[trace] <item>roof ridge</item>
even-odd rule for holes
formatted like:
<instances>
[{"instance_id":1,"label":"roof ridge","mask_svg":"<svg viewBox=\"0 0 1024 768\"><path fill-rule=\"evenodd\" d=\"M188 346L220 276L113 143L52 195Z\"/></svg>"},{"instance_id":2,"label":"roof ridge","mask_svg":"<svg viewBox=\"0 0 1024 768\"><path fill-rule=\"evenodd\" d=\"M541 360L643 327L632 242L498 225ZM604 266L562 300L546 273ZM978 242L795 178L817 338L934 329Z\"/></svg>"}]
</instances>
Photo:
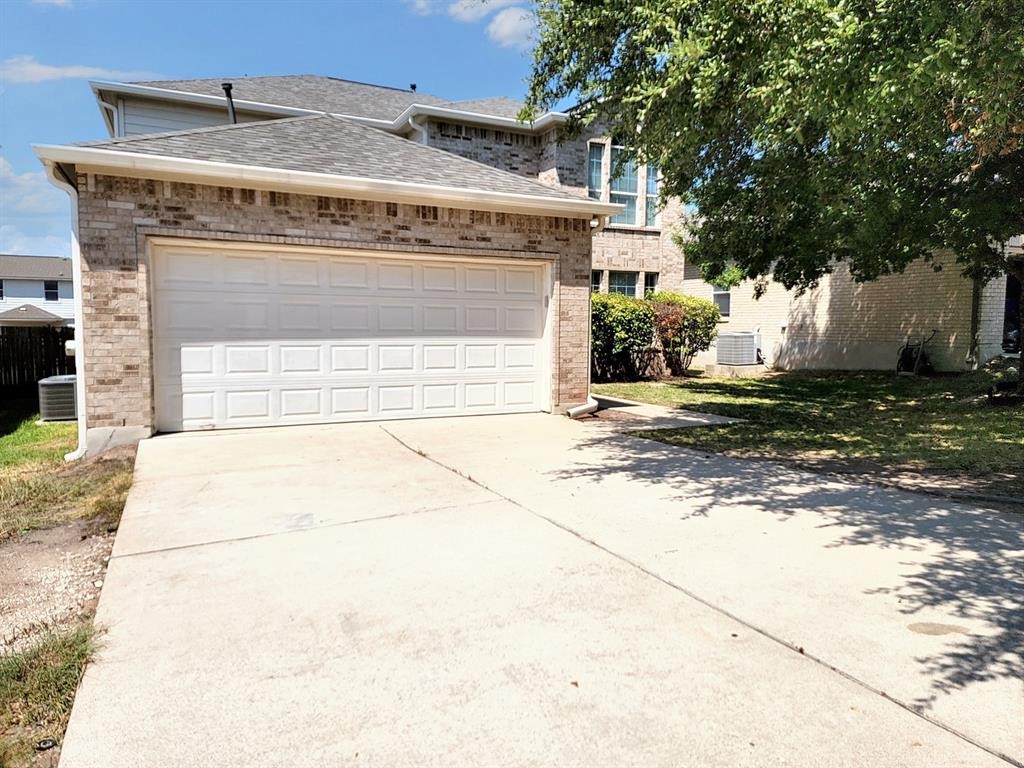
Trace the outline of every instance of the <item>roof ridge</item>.
<instances>
[{"instance_id":1,"label":"roof ridge","mask_svg":"<svg viewBox=\"0 0 1024 768\"><path fill-rule=\"evenodd\" d=\"M396 91L409 94L421 92L406 88L350 79L331 75L325 75L313 73L302 73L300 74L268 75L239 75L233 76L227 75L216 77L185 78L148 80L142 81L132 81L127 84L144 85L154 83L218 82L225 82L251 80L313 78L347 83L369 87ZM440 99L445 98L433 96Z\"/></svg>"},{"instance_id":2,"label":"roof ridge","mask_svg":"<svg viewBox=\"0 0 1024 768\"><path fill-rule=\"evenodd\" d=\"M144 134L87 142L80 142L73 145L83 147L94 147L112 144L124 144L151 139L159 139L185 135L198 135L228 130L264 126L271 124L287 123L322 118L328 116L326 112L312 115L303 115L280 118L269 118L265 120L233 123L195 128L190 128L164 132Z\"/></svg>"}]
</instances>

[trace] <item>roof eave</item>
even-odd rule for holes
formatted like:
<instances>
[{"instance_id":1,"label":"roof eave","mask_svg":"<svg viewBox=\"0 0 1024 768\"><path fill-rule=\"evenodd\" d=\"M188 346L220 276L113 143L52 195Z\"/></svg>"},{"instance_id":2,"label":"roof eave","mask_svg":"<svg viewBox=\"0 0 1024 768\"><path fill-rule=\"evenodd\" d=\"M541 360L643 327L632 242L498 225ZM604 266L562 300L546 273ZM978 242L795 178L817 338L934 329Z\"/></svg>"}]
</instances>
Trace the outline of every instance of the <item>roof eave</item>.
<instances>
[{"instance_id":1,"label":"roof eave","mask_svg":"<svg viewBox=\"0 0 1024 768\"><path fill-rule=\"evenodd\" d=\"M33 145L34 152L43 163L74 163L79 170L98 172L111 171L116 175L177 181L186 180L201 183L234 183L250 188L305 193L414 204L433 204L451 207L542 215L561 215L573 218L591 218L614 215L624 207L585 198L571 199L414 183L291 170L82 147L55 145Z\"/></svg>"}]
</instances>

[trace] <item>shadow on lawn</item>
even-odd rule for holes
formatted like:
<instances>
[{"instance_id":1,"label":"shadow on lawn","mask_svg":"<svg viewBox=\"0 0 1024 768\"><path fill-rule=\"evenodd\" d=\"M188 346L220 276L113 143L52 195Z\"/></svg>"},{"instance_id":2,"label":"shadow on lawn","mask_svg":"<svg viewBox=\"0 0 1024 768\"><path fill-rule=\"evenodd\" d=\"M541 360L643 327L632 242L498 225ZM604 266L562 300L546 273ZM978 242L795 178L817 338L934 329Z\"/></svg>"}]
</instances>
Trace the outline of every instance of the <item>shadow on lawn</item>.
<instances>
[{"instance_id":1,"label":"shadow on lawn","mask_svg":"<svg viewBox=\"0 0 1024 768\"><path fill-rule=\"evenodd\" d=\"M835 528L835 537L828 547L871 545L916 552L918 562L908 562L900 586L866 590L867 594L890 594L901 601L900 610L909 617L932 608L965 619L979 620L990 626L990 635L968 634L946 644L944 652L916 660L932 682L932 694L909 703L925 711L942 695L983 680L1024 679L1024 515L981 510L910 493L819 478L809 484L807 474L780 465L716 456L710 460L703 453L647 440L604 435L581 443L577 449L608 448L595 465L575 463L555 475L560 478L602 480L615 473L634 482L676 489L689 510L687 517L713 515L723 505L744 505L785 521L798 514L818 516L821 528Z\"/></svg>"},{"instance_id":2,"label":"shadow on lawn","mask_svg":"<svg viewBox=\"0 0 1024 768\"><path fill-rule=\"evenodd\" d=\"M13 433L24 420L38 413L38 397L34 389L16 388L2 388L0 392L0 437Z\"/></svg>"}]
</instances>

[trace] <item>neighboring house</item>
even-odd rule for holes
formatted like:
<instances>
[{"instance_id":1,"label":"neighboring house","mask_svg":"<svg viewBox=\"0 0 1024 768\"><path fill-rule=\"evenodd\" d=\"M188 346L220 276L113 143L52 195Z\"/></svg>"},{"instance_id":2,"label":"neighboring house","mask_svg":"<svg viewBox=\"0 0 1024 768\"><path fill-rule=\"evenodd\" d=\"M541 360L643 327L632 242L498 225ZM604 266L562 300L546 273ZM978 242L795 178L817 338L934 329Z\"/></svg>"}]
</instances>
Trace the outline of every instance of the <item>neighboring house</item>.
<instances>
[{"instance_id":1,"label":"neighboring house","mask_svg":"<svg viewBox=\"0 0 1024 768\"><path fill-rule=\"evenodd\" d=\"M72 266L70 258L16 255L0 255L0 327L21 326L57 326L74 325L74 305L72 279Z\"/></svg>"}]
</instances>

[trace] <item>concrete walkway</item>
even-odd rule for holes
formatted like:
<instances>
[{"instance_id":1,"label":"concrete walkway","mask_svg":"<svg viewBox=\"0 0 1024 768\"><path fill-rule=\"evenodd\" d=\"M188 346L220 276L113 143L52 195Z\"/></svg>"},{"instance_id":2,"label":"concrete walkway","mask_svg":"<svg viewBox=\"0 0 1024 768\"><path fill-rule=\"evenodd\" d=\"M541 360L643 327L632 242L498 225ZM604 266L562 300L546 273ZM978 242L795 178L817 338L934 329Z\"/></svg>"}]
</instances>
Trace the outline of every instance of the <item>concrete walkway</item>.
<instances>
[{"instance_id":1,"label":"concrete walkway","mask_svg":"<svg viewBox=\"0 0 1024 768\"><path fill-rule=\"evenodd\" d=\"M845 485L767 465L712 458L621 435L607 423L585 424L539 415L175 435L141 443L135 479L96 618L107 630L99 659L88 670L72 714L61 763L64 768L203 765L900 766L1004 766L1024 759L1020 640L1024 549L1020 519L891 491Z\"/></svg>"}]
</instances>

